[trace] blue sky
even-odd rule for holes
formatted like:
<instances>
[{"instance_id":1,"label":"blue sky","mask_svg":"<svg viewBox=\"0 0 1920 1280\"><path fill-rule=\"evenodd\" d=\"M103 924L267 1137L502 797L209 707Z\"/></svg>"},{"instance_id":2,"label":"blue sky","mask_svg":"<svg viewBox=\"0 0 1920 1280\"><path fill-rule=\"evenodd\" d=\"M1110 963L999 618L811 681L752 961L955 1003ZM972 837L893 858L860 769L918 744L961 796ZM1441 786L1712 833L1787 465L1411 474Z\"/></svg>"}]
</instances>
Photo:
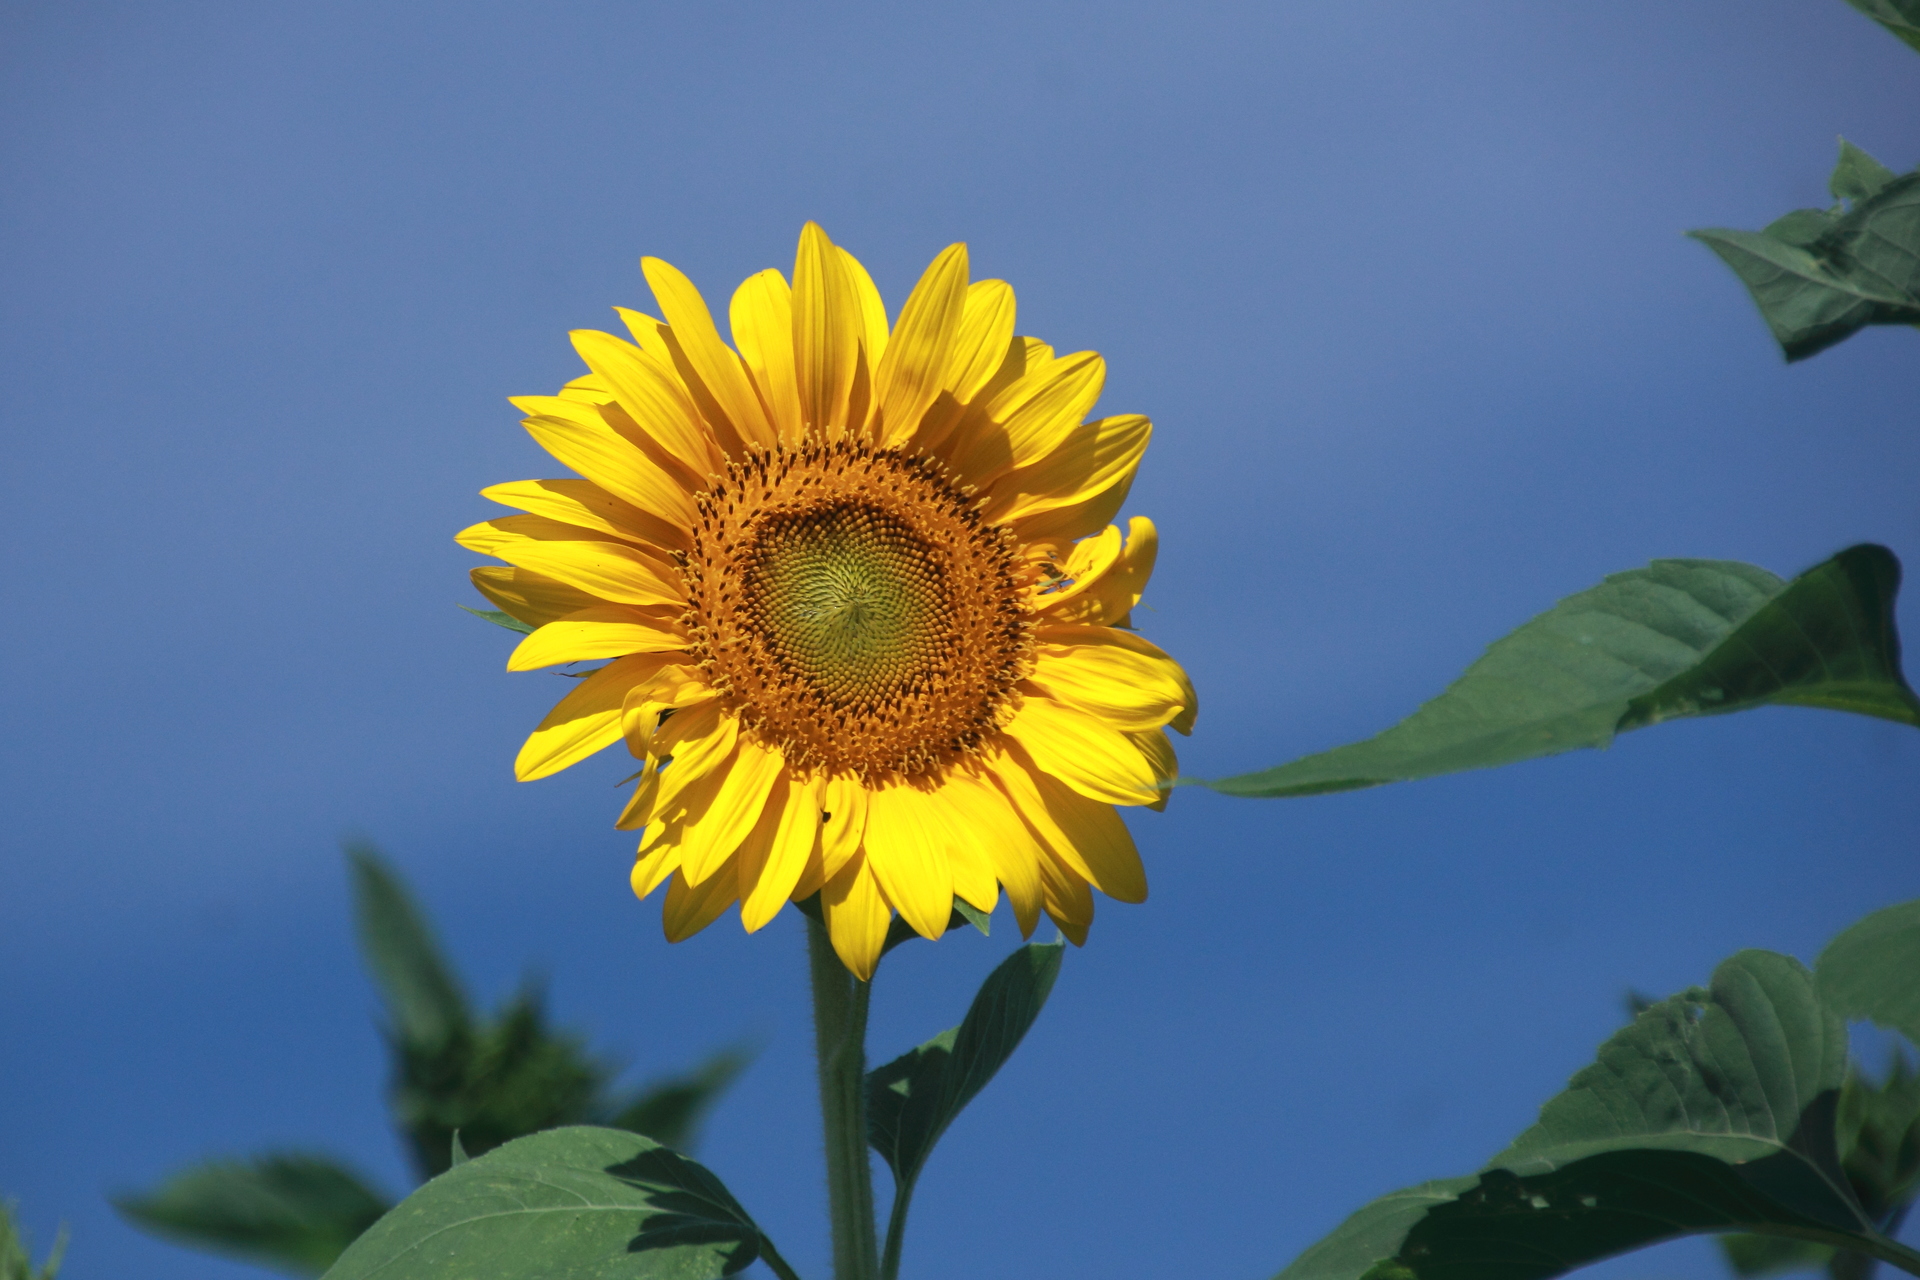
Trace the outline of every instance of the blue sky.
<instances>
[{"instance_id":1,"label":"blue sky","mask_svg":"<svg viewBox=\"0 0 1920 1280\"><path fill-rule=\"evenodd\" d=\"M1141 627L1190 667L1203 703L1183 764L1201 776L1254 768L1377 731L1435 692L1492 638L1604 574L1666 555L1742 558L1788 574L1862 539L1920 561L1920 364L1911 330L1878 330L1789 369L1737 285L1685 227L1757 225L1818 202L1840 133L1902 170L1920 162L1920 59L1837 0L1205 5L0 4L0 366L10 423L1 475L19 601L0 665L0 1182L43 1242L70 1221L72 1280L254 1275L153 1242L117 1222L102 1199L200 1156L277 1146L333 1150L398 1189L372 996L349 946L340 838L369 835L412 876L481 996L500 997L530 968L550 976L556 1012L651 1075L742 1037L765 1051L713 1120L703 1154L808 1275L826 1259L799 924L791 913L750 939L728 921L675 948L624 886L632 841L611 828L624 756L520 786L509 761L560 682L501 670L511 639L452 607L475 602L452 532L490 513L482 485L554 473L505 402L576 375L565 333L649 304L636 259L666 257L714 296L790 256L808 217L865 260L892 306L947 242L1019 291L1021 331L1110 360L1103 412L1147 412L1158 429L1128 511L1155 517L1164 548ZM1268 1275L1373 1194L1472 1168L1519 1130L1618 1023L1623 989L1677 990L1743 945L1810 955L1854 917L1919 892L1920 734L1825 712L1778 710L1634 733L1609 751L1314 801L1248 802L1188 791L1134 822L1154 887L1145 906L1106 905L1022 1052L947 1136L920 1185L909 1275ZM884 1058L952 1023L1015 932L1003 911L994 934L904 947L880 972L871 1049ZM1620 1278L1720 1274L1693 1242L1608 1265Z\"/></svg>"}]
</instances>

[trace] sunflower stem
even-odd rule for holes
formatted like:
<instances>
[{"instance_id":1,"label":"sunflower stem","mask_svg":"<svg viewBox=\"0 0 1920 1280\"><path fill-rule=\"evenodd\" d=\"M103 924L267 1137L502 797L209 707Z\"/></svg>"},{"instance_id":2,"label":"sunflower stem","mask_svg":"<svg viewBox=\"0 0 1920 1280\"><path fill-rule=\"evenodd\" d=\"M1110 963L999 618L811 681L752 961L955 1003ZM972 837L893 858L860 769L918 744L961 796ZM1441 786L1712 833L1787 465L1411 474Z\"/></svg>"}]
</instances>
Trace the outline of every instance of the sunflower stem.
<instances>
[{"instance_id":1,"label":"sunflower stem","mask_svg":"<svg viewBox=\"0 0 1920 1280\"><path fill-rule=\"evenodd\" d=\"M822 923L809 917L807 927L834 1266L835 1280L878 1280L879 1270L871 1171L867 1140L864 1089L864 1048L870 985L855 978L842 964Z\"/></svg>"}]
</instances>

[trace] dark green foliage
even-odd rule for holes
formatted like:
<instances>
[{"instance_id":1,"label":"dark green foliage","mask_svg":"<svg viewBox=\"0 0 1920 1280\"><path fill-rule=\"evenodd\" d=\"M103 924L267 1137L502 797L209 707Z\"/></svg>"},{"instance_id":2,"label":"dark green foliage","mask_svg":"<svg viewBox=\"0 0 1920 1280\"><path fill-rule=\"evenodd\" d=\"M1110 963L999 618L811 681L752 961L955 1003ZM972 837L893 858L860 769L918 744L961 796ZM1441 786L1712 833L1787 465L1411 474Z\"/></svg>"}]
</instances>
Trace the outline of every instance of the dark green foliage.
<instances>
[{"instance_id":1,"label":"dark green foliage","mask_svg":"<svg viewBox=\"0 0 1920 1280\"><path fill-rule=\"evenodd\" d=\"M1065 943L1023 945L999 965L984 982L961 1024L868 1073L866 1099L869 1142L894 1172L896 1193L883 1268L884 1275L895 1275L904 1223L915 1183L935 1143L968 1102L972 1100L1012 1054L1042 1009L1058 974Z\"/></svg>"},{"instance_id":2,"label":"dark green foliage","mask_svg":"<svg viewBox=\"0 0 1920 1280\"><path fill-rule=\"evenodd\" d=\"M479 1276L705 1280L731 1274L764 1257L783 1277L792 1274L751 1219L714 1175L695 1162L642 1136L605 1128L569 1127L524 1137L461 1164L423 1186L354 1243L326 1274L332 1280L405 1276L409 1280L471 1280Z\"/></svg>"},{"instance_id":3,"label":"dark green foliage","mask_svg":"<svg viewBox=\"0 0 1920 1280\"><path fill-rule=\"evenodd\" d=\"M1731 712L1766 705L1803 705L1850 711L1920 727L1920 703L1903 678L1893 608L1900 579L1899 563L1885 548L1862 544L1841 553L1788 582L1753 566L1728 561L1668 560L1609 577L1597 587L1566 599L1494 644L1445 691L1399 724L1369 739L1265 770L1200 784L1230 794L1259 797L1313 795L1504 764L1582 747L1605 747L1617 733L1673 719Z\"/></svg>"},{"instance_id":4,"label":"dark green foliage","mask_svg":"<svg viewBox=\"0 0 1920 1280\"><path fill-rule=\"evenodd\" d=\"M1920 0L1847 0L1852 6L1881 24L1915 50L1920 52Z\"/></svg>"},{"instance_id":5,"label":"dark green foliage","mask_svg":"<svg viewBox=\"0 0 1920 1280\"><path fill-rule=\"evenodd\" d=\"M1425 1184L1370 1204L1286 1268L1284 1280L1543 1280L1607 1256L1685 1234L1711 1231L1760 1233L1733 1246L1735 1259L1749 1273L1833 1260L1836 1276L1859 1277L1874 1258L1920 1268L1920 1255L1887 1238L1899 1208L1891 1197L1911 1196L1920 1156L1920 1088L1900 1064L1882 1087L1847 1073L1845 1019L1822 995L1827 983L1787 956L1746 950L1718 966L1710 986L1647 1005L1542 1111L1538 1122L1476 1176ZM1912 975L1883 967L1880 983L1902 985Z\"/></svg>"},{"instance_id":6,"label":"dark green foliage","mask_svg":"<svg viewBox=\"0 0 1920 1280\"><path fill-rule=\"evenodd\" d=\"M347 1245L388 1211L390 1201L350 1171L325 1157L297 1154L270 1154L246 1160L214 1160L174 1173L152 1192L114 1198L115 1207L126 1217L157 1235L297 1275L318 1275Z\"/></svg>"},{"instance_id":7,"label":"dark green foliage","mask_svg":"<svg viewBox=\"0 0 1920 1280\"><path fill-rule=\"evenodd\" d=\"M382 1000L393 1069L389 1098L395 1123L422 1181L525 1135L565 1126L595 1123L643 1134L673 1146L691 1147L703 1116L752 1058L742 1050L722 1050L688 1073L624 1093L610 1092L614 1066L589 1052L582 1037L550 1028L538 989L525 988L490 1016L476 1014L417 902L392 867L370 846L348 848L357 934L363 957ZM391 1201L324 1157L271 1155L250 1160L211 1161L177 1173L152 1192L118 1197L115 1204L132 1222L178 1242L238 1256L296 1274L318 1274L389 1207Z\"/></svg>"},{"instance_id":8,"label":"dark green foliage","mask_svg":"<svg viewBox=\"0 0 1920 1280\"><path fill-rule=\"evenodd\" d=\"M37 1271L33 1266L27 1240L16 1224L12 1204L0 1201L0 1280L56 1280L66 1244L66 1232L62 1230L46 1260Z\"/></svg>"},{"instance_id":9,"label":"dark green foliage","mask_svg":"<svg viewBox=\"0 0 1920 1280\"><path fill-rule=\"evenodd\" d=\"M1713 228L1688 232L1718 254L1746 286L1789 362L1808 358L1869 325L1920 324L1920 172L1899 176L1845 140L1828 187L1838 203L1829 210L1807 209L1791 212L1758 232ZM1914 0L1851 0L1912 44L1920 32L1914 24Z\"/></svg>"}]
</instances>

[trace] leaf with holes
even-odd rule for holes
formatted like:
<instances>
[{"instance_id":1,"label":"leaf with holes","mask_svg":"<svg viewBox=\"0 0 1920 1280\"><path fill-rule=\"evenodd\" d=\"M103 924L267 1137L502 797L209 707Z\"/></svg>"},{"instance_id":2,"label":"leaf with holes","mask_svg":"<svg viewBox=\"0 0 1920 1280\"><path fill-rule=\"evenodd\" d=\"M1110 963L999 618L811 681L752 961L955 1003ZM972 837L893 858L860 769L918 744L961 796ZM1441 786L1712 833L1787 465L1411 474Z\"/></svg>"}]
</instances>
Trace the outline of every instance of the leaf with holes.
<instances>
[{"instance_id":1,"label":"leaf with holes","mask_svg":"<svg viewBox=\"0 0 1920 1280\"><path fill-rule=\"evenodd\" d=\"M1855 712L1920 727L1920 703L1903 678L1893 608L1901 571L1886 548L1862 544L1841 553L1787 583L1757 567L1728 561L1666 560L1621 574L1565 600L1497 642L1442 694L1381 735L1263 771L1198 783L1228 794L1265 798L1314 795L1499 765L1584 747L1605 747L1617 733L1672 719L1731 712L1767 705L1803 705Z\"/></svg>"}]
</instances>

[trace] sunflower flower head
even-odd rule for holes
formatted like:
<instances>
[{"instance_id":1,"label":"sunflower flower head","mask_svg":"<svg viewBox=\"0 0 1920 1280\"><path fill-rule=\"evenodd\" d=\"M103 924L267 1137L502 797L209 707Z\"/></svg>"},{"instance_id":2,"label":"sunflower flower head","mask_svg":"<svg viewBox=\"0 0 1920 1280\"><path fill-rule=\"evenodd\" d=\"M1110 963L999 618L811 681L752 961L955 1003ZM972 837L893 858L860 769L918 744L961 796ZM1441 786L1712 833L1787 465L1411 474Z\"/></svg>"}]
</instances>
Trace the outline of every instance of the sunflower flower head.
<instances>
[{"instance_id":1,"label":"sunflower flower head","mask_svg":"<svg viewBox=\"0 0 1920 1280\"><path fill-rule=\"evenodd\" d=\"M945 931L956 898L990 912L1004 888L1024 936L1044 912L1080 944L1093 918L1092 888L1123 902L1145 899L1145 871L1115 805L1163 806L1177 766L1164 729L1191 730L1197 699L1180 665L1129 628L1158 546L1148 519L1112 526L1151 433L1138 414L1086 420L1102 389L1104 362L1092 352L1064 356L1014 332L1014 292L1001 280L970 281L965 245L953 245L931 263L892 324L865 268L811 223L802 231L791 283L775 269L748 278L731 298L728 347L702 297L682 273L651 257L641 264L664 319L621 310L631 340L589 330L571 336L589 372L552 396L516 398L533 438L579 477L495 485L484 496L523 512L463 530L460 544L507 564L473 569L475 586L501 609L534 628L509 659L509 671L602 659L534 730L515 762L521 780L545 777L621 740L642 765L618 826L642 832L631 884L641 898L664 886L664 931L678 942L737 904L748 932L764 927L786 902L817 895L836 952L861 980L871 978L895 912L928 939Z\"/></svg>"}]
</instances>

